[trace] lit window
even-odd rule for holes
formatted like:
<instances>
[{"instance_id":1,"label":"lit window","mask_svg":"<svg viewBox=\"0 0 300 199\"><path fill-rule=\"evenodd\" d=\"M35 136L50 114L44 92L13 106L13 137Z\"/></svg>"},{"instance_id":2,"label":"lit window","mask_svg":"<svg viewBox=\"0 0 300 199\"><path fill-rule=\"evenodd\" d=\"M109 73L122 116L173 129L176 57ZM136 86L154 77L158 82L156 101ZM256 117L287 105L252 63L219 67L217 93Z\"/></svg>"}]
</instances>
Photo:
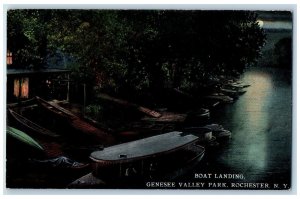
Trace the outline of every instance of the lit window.
<instances>
[{"instance_id":1,"label":"lit window","mask_svg":"<svg viewBox=\"0 0 300 199\"><path fill-rule=\"evenodd\" d=\"M7 54L7 65L11 65L12 63L12 52L8 51Z\"/></svg>"},{"instance_id":2,"label":"lit window","mask_svg":"<svg viewBox=\"0 0 300 199\"><path fill-rule=\"evenodd\" d=\"M16 78L14 81L14 96L18 98L28 98L29 94L29 78Z\"/></svg>"}]
</instances>

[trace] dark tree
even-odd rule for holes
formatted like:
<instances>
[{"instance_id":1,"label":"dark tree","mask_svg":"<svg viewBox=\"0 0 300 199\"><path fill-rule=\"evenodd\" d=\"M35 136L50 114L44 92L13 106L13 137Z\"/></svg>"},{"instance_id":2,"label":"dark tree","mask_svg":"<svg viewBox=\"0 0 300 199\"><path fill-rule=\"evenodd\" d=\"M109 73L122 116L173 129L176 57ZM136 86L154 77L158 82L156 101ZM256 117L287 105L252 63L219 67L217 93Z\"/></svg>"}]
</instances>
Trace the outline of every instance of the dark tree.
<instances>
[{"instance_id":1,"label":"dark tree","mask_svg":"<svg viewBox=\"0 0 300 199\"><path fill-rule=\"evenodd\" d=\"M136 91L147 90L153 93L159 94L167 87L174 87L194 91L201 89L210 79L223 75L223 76L240 74L247 65L255 63L265 39L264 33L258 25L255 13L248 11L225 11L175 10L10 10L8 14L8 49L15 53L15 65L30 66L36 68L47 67L46 59L52 54L59 52L73 60L71 66L74 80L79 83L85 83L98 89L104 89L114 92L134 93Z\"/></svg>"}]
</instances>

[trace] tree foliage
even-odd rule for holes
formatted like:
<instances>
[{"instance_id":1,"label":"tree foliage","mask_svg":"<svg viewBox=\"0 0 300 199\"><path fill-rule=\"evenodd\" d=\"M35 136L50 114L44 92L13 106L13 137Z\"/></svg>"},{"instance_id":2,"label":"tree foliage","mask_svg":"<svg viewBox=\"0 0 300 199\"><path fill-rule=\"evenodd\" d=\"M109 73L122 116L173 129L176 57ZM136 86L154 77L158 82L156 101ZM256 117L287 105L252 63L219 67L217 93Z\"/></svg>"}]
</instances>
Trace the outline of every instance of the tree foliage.
<instances>
[{"instance_id":1,"label":"tree foliage","mask_svg":"<svg viewBox=\"0 0 300 199\"><path fill-rule=\"evenodd\" d=\"M90 85L117 91L135 91L145 89L156 91L166 87L177 87L189 90L198 90L212 78L221 75L230 75L242 72L247 65L254 63L259 56L265 39L263 32L257 23L255 13L246 11L209 11L191 10L187 11L173 10L10 10L8 14L8 48L15 53L16 63L25 66L41 67L46 65L47 56L60 52L70 57L74 60L73 66L74 76L78 82L84 82Z\"/></svg>"},{"instance_id":2,"label":"tree foliage","mask_svg":"<svg viewBox=\"0 0 300 199\"><path fill-rule=\"evenodd\" d=\"M48 28L48 24L51 17L51 10L44 10L43 12L36 10L9 10L7 16L7 45L8 49L14 53L14 64L18 67L28 67L36 69L43 67L46 63L46 58L49 53L48 48L48 43L47 38L50 31Z\"/></svg>"}]
</instances>

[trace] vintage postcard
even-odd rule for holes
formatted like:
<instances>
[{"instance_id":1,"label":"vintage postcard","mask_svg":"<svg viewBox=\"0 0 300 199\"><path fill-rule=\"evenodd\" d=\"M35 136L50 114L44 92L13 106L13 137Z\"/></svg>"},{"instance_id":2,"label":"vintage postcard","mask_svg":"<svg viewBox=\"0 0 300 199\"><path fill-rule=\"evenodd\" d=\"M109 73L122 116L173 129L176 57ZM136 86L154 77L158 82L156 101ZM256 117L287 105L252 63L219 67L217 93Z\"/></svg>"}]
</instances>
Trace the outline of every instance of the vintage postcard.
<instances>
[{"instance_id":1,"label":"vintage postcard","mask_svg":"<svg viewBox=\"0 0 300 199\"><path fill-rule=\"evenodd\" d=\"M293 47L294 37L293 32L294 10L280 9L235 10L205 9L8 9L6 13L7 18L6 73L7 78L6 93L6 157L5 172L6 188L13 189L27 188L34 189L117 189L222 190L290 190L292 186L292 156L293 140L292 123Z\"/></svg>"}]
</instances>

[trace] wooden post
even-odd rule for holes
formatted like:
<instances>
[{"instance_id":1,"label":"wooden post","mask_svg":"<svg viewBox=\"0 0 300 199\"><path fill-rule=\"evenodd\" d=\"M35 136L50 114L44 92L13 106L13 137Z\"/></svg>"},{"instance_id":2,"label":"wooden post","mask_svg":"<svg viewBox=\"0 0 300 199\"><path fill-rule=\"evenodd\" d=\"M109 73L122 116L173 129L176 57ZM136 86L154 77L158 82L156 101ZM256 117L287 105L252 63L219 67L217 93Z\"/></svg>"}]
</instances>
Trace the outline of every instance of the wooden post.
<instances>
[{"instance_id":1,"label":"wooden post","mask_svg":"<svg viewBox=\"0 0 300 199\"><path fill-rule=\"evenodd\" d=\"M70 78L68 73L67 78L67 102L69 102L69 98L70 86Z\"/></svg>"},{"instance_id":2,"label":"wooden post","mask_svg":"<svg viewBox=\"0 0 300 199\"><path fill-rule=\"evenodd\" d=\"M19 87L18 100L21 101L22 85L22 77L20 77L19 80Z\"/></svg>"},{"instance_id":3,"label":"wooden post","mask_svg":"<svg viewBox=\"0 0 300 199\"><path fill-rule=\"evenodd\" d=\"M84 94L83 98L84 96L83 101L83 117L85 117L85 113L86 103L86 85L84 82L83 87L83 96Z\"/></svg>"}]
</instances>

